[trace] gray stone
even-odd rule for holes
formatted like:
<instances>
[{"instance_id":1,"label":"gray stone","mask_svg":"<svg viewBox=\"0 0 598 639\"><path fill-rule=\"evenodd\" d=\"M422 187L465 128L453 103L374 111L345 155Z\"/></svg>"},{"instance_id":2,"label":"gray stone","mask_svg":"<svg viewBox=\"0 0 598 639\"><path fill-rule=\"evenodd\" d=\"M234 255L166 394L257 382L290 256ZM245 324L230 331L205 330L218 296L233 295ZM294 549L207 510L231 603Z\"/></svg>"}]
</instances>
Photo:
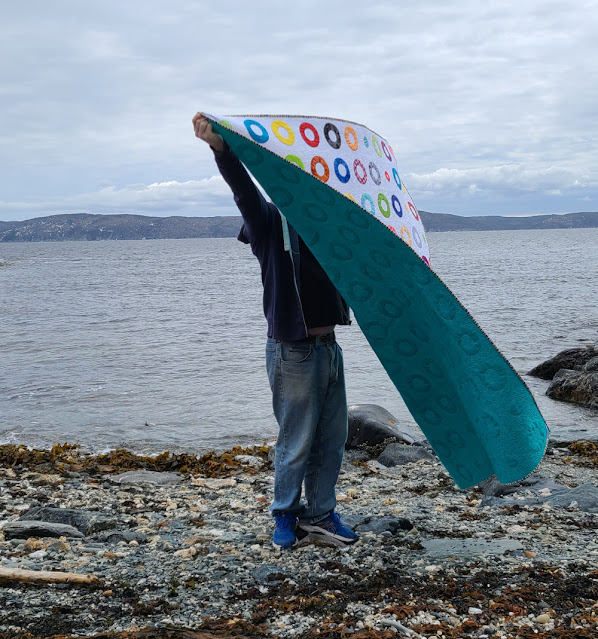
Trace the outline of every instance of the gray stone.
<instances>
[{"instance_id":1,"label":"gray stone","mask_svg":"<svg viewBox=\"0 0 598 639\"><path fill-rule=\"evenodd\" d=\"M167 485L177 483L182 481L182 477L179 473L160 472L140 470L126 472L118 475L113 475L109 476L110 482L121 484L137 484L146 483L160 485Z\"/></svg>"},{"instance_id":2,"label":"gray stone","mask_svg":"<svg viewBox=\"0 0 598 639\"><path fill-rule=\"evenodd\" d=\"M577 507L580 511L592 513L598 513L598 488L592 484L584 484L575 488L571 489L566 488L559 485L559 490L550 495L545 496L541 496L525 499L506 499L501 497L489 496L485 497L482 501L481 506L499 507L510 506L537 506L545 503L554 507L562 507L566 508L576 501Z\"/></svg>"},{"instance_id":3,"label":"gray stone","mask_svg":"<svg viewBox=\"0 0 598 639\"><path fill-rule=\"evenodd\" d=\"M253 575L257 582L267 584L271 584L282 581L289 576L288 572L278 566L269 564L263 564L254 570Z\"/></svg>"},{"instance_id":4,"label":"gray stone","mask_svg":"<svg viewBox=\"0 0 598 639\"><path fill-rule=\"evenodd\" d=\"M100 513L67 508L35 507L23 514L20 518L21 521L40 521L52 523L63 524L74 527L84 535L89 535L99 531L117 527L117 520L107 517Z\"/></svg>"},{"instance_id":5,"label":"gray stone","mask_svg":"<svg viewBox=\"0 0 598 639\"><path fill-rule=\"evenodd\" d=\"M546 391L546 395L552 399L579 404L592 408L598 409L598 372L592 372L569 370L559 370Z\"/></svg>"},{"instance_id":6,"label":"gray stone","mask_svg":"<svg viewBox=\"0 0 598 639\"><path fill-rule=\"evenodd\" d=\"M367 451L358 449L347 449L344 454L344 460L349 464L356 462L365 462L371 460L371 455Z\"/></svg>"},{"instance_id":7,"label":"gray stone","mask_svg":"<svg viewBox=\"0 0 598 639\"><path fill-rule=\"evenodd\" d=\"M382 534L386 532L393 534L400 530L410 530L414 527L408 519L385 516L375 516L351 514L342 514L342 521L347 527L360 533L368 532L372 532L376 534Z\"/></svg>"},{"instance_id":8,"label":"gray stone","mask_svg":"<svg viewBox=\"0 0 598 639\"><path fill-rule=\"evenodd\" d=\"M259 457L250 455L236 455L234 459L240 463L257 469L261 469L265 463L263 459Z\"/></svg>"},{"instance_id":9,"label":"gray stone","mask_svg":"<svg viewBox=\"0 0 598 639\"><path fill-rule=\"evenodd\" d=\"M369 523L371 516L352 514L341 514L342 523L353 530L355 530L358 526Z\"/></svg>"},{"instance_id":10,"label":"gray stone","mask_svg":"<svg viewBox=\"0 0 598 639\"><path fill-rule=\"evenodd\" d=\"M588 372L598 372L598 356L591 359L584 365L583 370L583 371Z\"/></svg>"},{"instance_id":11,"label":"gray stone","mask_svg":"<svg viewBox=\"0 0 598 639\"><path fill-rule=\"evenodd\" d=\"M381 406L371 404L348 406L348 423L349 427L346 448L354 448L363 444L370 446L377 445L390 438L395 438L399 441L409 444L413 444L418 440L417 436L406 428L398 426L396 418Z\"/></svg>"},{"instance_id":12,"label":"gray stone","mask_svg":"<svg viewBox=\"0 0 598 639\"><path fill-rule=\"evenodd\" d=\"M483 507L505 507L518 506L522 507L527 506L538 506L543 504L546 500L546 498L536 497L525 499L505 499L504 497L486 496L482 500L480 505Z\"/></svg>"},{"instance_id":13,"label":"gray stone","mask_svg":"<svg viewBox=\"0 0 598 639\"><path fill-rule=\"evenodd\" d=\"M107 530L93 536L93 539L102 542L113 544L123 541L128 543L132 541L135 541L139 543L145 543L147 540L147 535L143 533L132 531Z\"/></svg>"},{"instance_id":14,"label":"gray stone","mask_svg":"<svg viewBox=\"0 0 598 639\"><path fill-rule=\"evenodd\" d=\"M72 526L64 524L36 521L24 521L20 520L15 522L9 522L5 524L2 529L6 539L26 539L30 537L47 537L58 538L62 536L73 538L84 538L84 534Z\"/></svg>"},{"instance_id":15,"label":"gray stone","mask_svg":"<svg viewBox=\"0 0 598 639\"><path fill-rule=\"evenodd\" d=\"M378 462L387 467L392 467L418 461L423 459L428 460L435 460L434 456L421 446L412 446L396 443L390 443L384 450L377 460Z\"/></svg>"},{"instance_id":16,"label":"gray stone","mask_svg":"<svg viewBox=\"0 0 598 639\"><path fill-rule=\"evenodd\" d=\"M583 484L583 485L550 496L546 499L546 503L558 507L569 507L572 502L577 502L577 508L582 511L592 513L598 513L598 488L592 484Z\"/></svg>"},{"instance_id":17,"label":"gray stone","mask_svg":"<svg viewBox=\"0 0 598 639\"><path fill-rule=\"evenodd\" d=\"M549 489L551 493L568 490L567 487L552 480L539 476L532 475L532 476L511 484L503 484L494 476L483 481L478 486L486 496L498 497L515 493L522 490L530 490L536 493L543 489Z\"/></svg>"},{"instance_id":18,"label":"gray stone","mask_svg":"<svg viewBox=\"0 0 598 639\"><path fill-rule=\"evenodd\" d=\"M532 376L547 380L552 380L557 372L562 369L576 370L578 371L582 369L584 365L592 359L598 356L598 351L594 345L589 345L583 348L570 349L562 351L555 356L532 369L528 374Z\"/></svg>"},{"instance_id":19,"label":"gray stone","mask_svg":"<svg viewBox=\"0 0 598 639\"><path fill-rule=\"evenodd\" d=\"M439 539L432 539L421 542L427 554L433 557L438 557L463 556L468 557L480 555L488 556L495 555L502 555L508 552L514 552L523 550L523 546L518 541L505 539L482 540L480 539L451 539L441 538Z\"/></svg>"},{"instance_id":20,"label":"gray stone","mask_svg":"<svg viewBox=\"0 0 598 639\"><path fill-rule=\"evenodd\" d=\"M400 530L409 530L413 529L413 525L408 519L402 518L397 518L386 516L368 518L368 521L358 525L356 528L356 532L361 533L368 532L372 532L376 534L390 533L394 535Z\"/></svg>"}]
</instances>

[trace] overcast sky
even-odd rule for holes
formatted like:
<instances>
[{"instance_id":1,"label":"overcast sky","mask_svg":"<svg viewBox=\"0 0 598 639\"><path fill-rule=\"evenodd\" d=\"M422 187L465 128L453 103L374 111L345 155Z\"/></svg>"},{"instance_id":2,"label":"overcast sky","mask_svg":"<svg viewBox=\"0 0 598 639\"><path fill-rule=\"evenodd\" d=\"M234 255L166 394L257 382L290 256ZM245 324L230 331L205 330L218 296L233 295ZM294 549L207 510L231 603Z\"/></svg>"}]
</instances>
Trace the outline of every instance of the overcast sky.
<instances>
[{"instance_id":1,"label":"overcast sky","mask_svg":"<svg viewBox=\"0 0 598 639\"><path fill-rule=\"evenodd\" d=\"M298 114L327 116L358 121L386 137L393 146L405 182L419 209L464 215L517 215L598 210L598 0L429 0L252 2L232 0L226 2L131 0L27 0L4 3L0 25L0 221L71 212L206 216L238 214L229 192L219 176L208 148L192 135L191 117L198 109L217 114Z\"/></svg>"}]
</instances>

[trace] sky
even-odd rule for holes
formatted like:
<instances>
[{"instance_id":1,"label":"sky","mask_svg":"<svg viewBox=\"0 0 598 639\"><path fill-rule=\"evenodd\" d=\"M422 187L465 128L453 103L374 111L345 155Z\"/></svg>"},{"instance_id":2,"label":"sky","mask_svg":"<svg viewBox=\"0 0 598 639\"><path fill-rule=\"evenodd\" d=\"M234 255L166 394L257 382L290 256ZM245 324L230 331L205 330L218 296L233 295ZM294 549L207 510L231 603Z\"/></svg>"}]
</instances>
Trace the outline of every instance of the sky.
<instances>
[{"instance_id":1,"label":"sky","mask_svg":"<svg viewBox=\"0 0 598 639\"><path fill-rule=\"evenodd\" d=\"M220 3L197 0L126 0L28 0L4 4L0 24L0 221L20 220L62 213L133 213L147 215L213 216L238 214L227 187L219 176L208 147L194 137L190 118L199 110L215 114L305 114L357 121L382 134L393 146L403 180L420 210L461 215L525 215L598 210L598 0L410 0L356 1L298 0L292 3L230 0Z\"/></svg>"}]
</instances>

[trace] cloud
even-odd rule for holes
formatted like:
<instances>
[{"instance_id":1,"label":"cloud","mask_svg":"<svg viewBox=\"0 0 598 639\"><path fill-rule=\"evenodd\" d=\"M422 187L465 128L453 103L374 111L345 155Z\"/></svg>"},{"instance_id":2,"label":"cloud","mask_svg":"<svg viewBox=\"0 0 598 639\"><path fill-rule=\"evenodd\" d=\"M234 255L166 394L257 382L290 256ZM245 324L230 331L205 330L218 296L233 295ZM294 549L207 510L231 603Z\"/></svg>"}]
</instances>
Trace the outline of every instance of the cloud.
<instances>
[{"instance_id":1,"label":"cloud","mask_svg":"<svg viewBox=\"0 0 598 639\"><path fill-rule=\"evenodd\" d=\"M428 174L408 174L406 178L411 190L416 190L423 194L475 192L480 191L504 193L506 189L516 193L543 193L547 195L561 195L565 192L577 191L578 193L584 190L598 187L598 175L580 174L563 167L533 168L514 164L466 169L454 169L442 168Z\"/></svg>"},{"instance_id":2,"label":"cloud","mask_svg":"<svg viewBox=\"0 0 598 639\"><path fill-rule=\"evenodd\" d=\"M2 199L21 204L37 200L68 204L85 192L92 198L98 184L109 182L120 193L126 185L207 180L214 172L212 157L192 136L190 119L198 108L215 113L302 113L358 120L388 138L399 155L399 169L425 186L424 202L432 205L445 171L460 171L443 184L468 184L452 192L456 209L466 212L481 193L490 193L492 184L514 183L514 194L539 184L538 204L546 194L553 166L563 194L571 181L588 182L587 175L598 175L598 142L594 116L598 110L598 84L591 81L598 53L596 1L508 0L429 2L378 0L364 4L355 0L305 1L280 7L269 2L232 0L221 6L201 0L84 3L77 0L31 1L6 5L0 25L0 173L3 177ZM528 177L518 182L504 167L522 167ZM582 194L598 209L597 189Z\"/></svg>"},{"instance_id":3,"label":"cloud","mask_svg":"<svg viewBox=\"0 0 598 639\"><path fill-rule=\"evenodd\" d=\"M239 214L233 202L229 188L219 175L211 178L184 182L171 181L147 185L137 184L118 189L113 186L106 186L96 191L71 195L67 197L36 198L21 202L0 202L0 214L3 219L18 220L34 217L65 213L85 212L104 214L124 213L157 216L182 215L187 216L214 216Z\"/></svg>"},{"instance_id":4,"label":"cloud","mask_svg":"<svg viewBox=\"0 0 598 639\"><path fill-rule=\"evenodd\" d=\"M205 216L238 215L230 190L220 175L182 182L175 180L146 184L133 184L120 188L109 184L92 191L65 196L31 198L20 202L0 202L0 219L17 220L54 214L82 212L105 214L122 213L161 216L179 215L188 216ZM581 180L575 173L563 168L530 169L520 165L503 165L471 169L439 169L429 174L406 174L405 181L419 208L447 212L433 203L453 201L467 197L471 198L473 207L478 206L481 199L503 200L505 192L517 197L526 196L543 197L545 203L552 201L555 211L545 204L546 212L573 211L573 207L563 207L563 200L572 194L584 203L588 201L587 190L597 186L595 177L584 175ZM521 214L526 212L510 209L506 214ZM433 202L430 207L421 202ZM473 208L471 212L477 214L477 209Z\"/></svg>"}]
</instances>

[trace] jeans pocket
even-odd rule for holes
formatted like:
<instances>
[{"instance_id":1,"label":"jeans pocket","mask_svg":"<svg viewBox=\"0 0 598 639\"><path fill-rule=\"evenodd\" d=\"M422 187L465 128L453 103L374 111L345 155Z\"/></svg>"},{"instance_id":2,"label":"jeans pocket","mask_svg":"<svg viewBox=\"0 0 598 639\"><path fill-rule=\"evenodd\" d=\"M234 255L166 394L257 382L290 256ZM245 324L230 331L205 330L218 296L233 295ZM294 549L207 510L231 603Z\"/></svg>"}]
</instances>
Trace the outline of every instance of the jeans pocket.
<instances>
[{"instance_id":1,"label":"jeans pocket","mask_svg":"<svg viewBox=\"0 0 598 639\"><path fill-rule=\"evenodd\" d=\"M301 363L307 361L311 354L313 349L311 344L296 344L285 342L281 342L281 360L285 363Z\"/></svg>"}]
</instances>

